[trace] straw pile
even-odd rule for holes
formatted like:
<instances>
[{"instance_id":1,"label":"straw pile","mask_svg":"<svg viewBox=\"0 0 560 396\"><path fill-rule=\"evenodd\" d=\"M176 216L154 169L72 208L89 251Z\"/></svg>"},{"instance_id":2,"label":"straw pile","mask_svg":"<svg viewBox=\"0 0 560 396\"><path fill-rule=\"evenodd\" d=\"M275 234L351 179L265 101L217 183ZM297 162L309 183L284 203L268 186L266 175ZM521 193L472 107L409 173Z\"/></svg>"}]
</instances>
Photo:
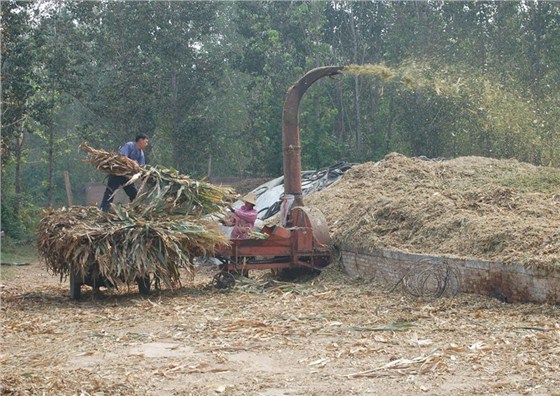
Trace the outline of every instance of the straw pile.
<instances>
[{"instance_id":1,"label":"straw pile","mask_svg":"<svg viewBox=\"0 0 560 396\"><path fill-rule=\"evenodd\" d=\"M463 157L446 161L433 161L407 157L393 153L380 162L360 164L348 171L338 185L309 197L305 204L319 208L326 216L335 243L370 250L385 248L417 253L476 258L548 269L560 269L560 169L535 166L513 160L501 160L478 157Z\"/></svg>"},{"instance_id":2,"label":"straw pile","mask_svg":"<svg viewBox=\"0 0 560 396\"><path fill-rule=\"evenodd\" d=\"M194 257L212 254L217 247L227 243L215 222L202 221L201 216L222 211L227 200L231 198L231 191L203 182L194 180L173 170L156 167L139 167L135 162L114 154L82 145L89 156L88 162L92 163L100 170L130 177L131 182L138 181L141 186L139 194L133 203L122 206L112 205L109 212L105 213L95 207L76 206L57 210L48 209L43 214L37 230L38 250L49 271L64 278L72 270L82 277L90 276L95 279L101 276L115 284L117 279L127 283L152 272L165 286L172 287L179 283L179 268L185 268L192 273L192 261Z\"/></svg>"}]
</instances>

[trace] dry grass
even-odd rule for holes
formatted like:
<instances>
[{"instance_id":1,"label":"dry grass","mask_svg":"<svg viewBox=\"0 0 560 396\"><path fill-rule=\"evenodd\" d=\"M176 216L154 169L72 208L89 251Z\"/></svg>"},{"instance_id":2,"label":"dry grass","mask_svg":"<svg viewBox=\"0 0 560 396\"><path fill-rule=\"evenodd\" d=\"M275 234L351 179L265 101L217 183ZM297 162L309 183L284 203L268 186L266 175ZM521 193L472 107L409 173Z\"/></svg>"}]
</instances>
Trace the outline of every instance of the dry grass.
<instances>
[{"instance_id":1,"label":"dry grass","mask_svg":"<svg viewBox=\"0 0 560 396\"><path fill-rule=\"evenodd\" d=\"M151 273L167 287L179 286L179 269L183 268L192 273L192 258L212 254L217 247L228 242L215 222L204 222L196 218L186 216L149 218L138 216L121 208L115 208L115 213L105 213L94 207L75 207L45 211L37 230L39 252L49 271L63 278L73 271L83 279L92 271L91 275L95 280L101 275L116 285L118 279L126 283L134 282L137 277L144 277Z\"/></svg>"},{"instance_id":2,"label":"dry grass","mask_svg":"<svg viewBox=\"0 0 560 396\"><path fill-rule=\"evenodd\" d=\"M112 174L118 176L132 176L141 172L141 168L137 162L128 158L127 157L115 152L109 152L93 148L86 143L82 143L79 148L88 154L88 159L85 161L92 164L99 170L105 173Z\"/></svg>"}]
</instances>

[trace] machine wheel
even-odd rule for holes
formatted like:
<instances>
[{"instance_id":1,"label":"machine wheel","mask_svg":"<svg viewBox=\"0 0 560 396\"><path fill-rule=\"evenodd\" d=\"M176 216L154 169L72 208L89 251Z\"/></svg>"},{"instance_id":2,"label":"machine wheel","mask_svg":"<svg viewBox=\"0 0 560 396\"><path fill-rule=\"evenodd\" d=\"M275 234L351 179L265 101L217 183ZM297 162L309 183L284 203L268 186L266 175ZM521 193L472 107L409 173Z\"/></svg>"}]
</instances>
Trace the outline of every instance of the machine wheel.
<instances>
[{"instance_id":1,"label":"machine wheel","mask_svg":"<svg viewBox=\"0 0 560 396\"><path fill-rule=\"evenodd\" d=\"M70 273L70 293L71 299L76 300L80 299L81 293L81 289L82 281L79 277L75 272L76 271L71 270Z\"/></svg>"},{"instance_id":2,"label":"machine wheel","mask_svg":"<svg viewBox=\"0 0 560 396\"><path fill-rule=\"evenodd\" d=\"M214 276L213 281L213 285L218 289L227 289L233 287L235 284L235 280L234 276L230 273L226 271L221 271Z\"/></svg>"},{"instance_id":3,"label":"machine wheel","mask_svg":"<svg viewBox=\"0 0 560 396\"><path fill-rule=\"evenodd\" d=\"M237 270L233 272L237 275L239 275L245 278L249 278L249 270L245 269L246 270Z\"/></svg>"},{"instance_id":4,"label":"machine wheel","mask_svg":"<svg viewBox=\"0 0 560 396\"><path fill-rule=\"evenodd\" d=\"M149 295L150 293L150 288L151 284L149 275L148 275L144 277L137 277L136 281L138 285L139 293L143 295Z\"/></svg>"},{"instance_id":5,"label":"machine wheel","mask_svg":"<svg viewBox=\"0 0 560 396\"><path fill-rule=\"evenodd\" d=\"M332 255L325 255L323 256L316 256L312 258L312 262L314 267L317 268L323 268L329 265L333 260L331 256Z\"/></svg>"}]
</instances>

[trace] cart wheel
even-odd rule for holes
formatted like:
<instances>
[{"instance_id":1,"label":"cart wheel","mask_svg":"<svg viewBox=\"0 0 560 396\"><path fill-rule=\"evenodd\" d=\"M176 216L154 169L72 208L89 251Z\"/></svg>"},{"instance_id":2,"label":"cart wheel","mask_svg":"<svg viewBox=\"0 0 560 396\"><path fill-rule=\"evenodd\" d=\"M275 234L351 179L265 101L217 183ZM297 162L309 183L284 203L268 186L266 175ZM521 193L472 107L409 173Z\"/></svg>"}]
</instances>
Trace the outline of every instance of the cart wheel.
<instances>
[{"instance_id":1,"label":"cart wheel","mask_svg":"<svg viewBox=\"0 0 560 396\"><path fill-rule=\"evenodd\" d=\"M81 289L82 281L78 275L72 269L70 272L70 293L71 299L76 300L80 299L81 293Z\"/></svg>"},{"instance_id":2,"label":"cart wheel","mask_svg":"<svg viewBox=\"0 0 560 396\"><path fill-rule=\"evenodd\" d=\"M150 287L151 285L150 280L150 276L148 275L144 277L137 277L136 280L138 285L139 293L143 295L149 295L150 293Z\"/></svg>"},{"instance_id":3,"label":"cart wheel","mask_svg":"<svg viewBox=\"0 0 560 396\"><path fill-rule=\"evenodd\" d=\"M213 279L213 286L219 289L227 289L234 286L235 284L235 280L234 276L230 273L226 271L221 271L215 275Z\"/></svg>"},{"instance_id":4,"label":"cart wheel","mask_svg":"<svg viewBox=\"0 0 560 396\"><path fill-rule=\"evenodd\" d=\"M245 270L247 269L243 270L236 270L233 272L237 275L239 275L245 278L249 278L249 270Z\"/></svg>"}]
</instances>

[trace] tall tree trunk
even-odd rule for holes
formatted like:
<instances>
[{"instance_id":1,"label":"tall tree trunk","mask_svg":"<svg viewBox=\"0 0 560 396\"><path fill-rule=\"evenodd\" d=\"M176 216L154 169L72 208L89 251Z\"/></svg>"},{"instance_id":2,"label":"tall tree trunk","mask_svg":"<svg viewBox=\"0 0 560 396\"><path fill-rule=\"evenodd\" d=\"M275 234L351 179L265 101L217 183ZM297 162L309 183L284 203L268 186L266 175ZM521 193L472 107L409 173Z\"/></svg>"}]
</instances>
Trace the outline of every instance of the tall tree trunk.
<instances>
[{"instance_id":1,"label":"tall tree trunk","mask_svg":"<svg viewBox=\"0 0 560 396\"><path fill-rule=\"evenodd\" d=\"M182 156L184 148L177 140L176 138L179 132L178 98L178 83L177 78L178 78L176 69L174 68L171 75L171 100L172 122L173 150L173 156L174 166L176 169L180 169L180 165L182 161Z\"/></svg>"},{"instance_id":2,"label":"tall tree trunk","mask_svg":"<svg viewBox=\"0 0 560 396\"><path fill-rule=\"evenodd\" d=\"M480 17L476 19L480 30L477 36L476 49L475 49L478 62L479 66L483 71L487 70L487 39L484 34L487 33L488 28L486 24L487 22L487 17L485 8L486 6L484 2L475 3L475 9Z\"/></svg>"},{"instance_id":3,"label":"tall tree trunk","mask_svg":"<svg viewBox=\"0 0 560 396\"><path fill-rule=\"evenodd\" d=\"M536 112L535 117L542 118L542 110L541 108L543 95L542 94L541 83L543 75L543 66L542 62L543 52L543 37L545 33L545 23L543 15L546 11L545 5L541 3L536 2L532 5L531 18L531 26L534 36L534 42L529 52L531 59L532 89L536 106ZM538 165L542 164L543 160L542 150L537 146L532 155L531 162ZM550 158L553 158L553 152L554 144L551 138L552 134L545 134L543 141L546 141L550 152Z\"/></svg>"},{"instance_id":4,"label":"tall tree trunk","mask_svg":"<svg viewBox=\"0 0 560 396\"><path fill-rule=\"evenodd\" d=\"M359 158L361 158L363 151L362 135L361 124L360 97L360 90L359 77L355 75L354 80L354 95L355 117L355 128L356 150Z\"/></svg>"},{"instance_id":5,"label":"tall tree trunk","mask_svg":"<svg viewBox=\"0 0 560 396\"><path fill-rule=\"evenodd\" d=\"M21 124L21 130L20 134L16 140L15 153L16 160L15 169L15 190L16 198L14 204L14 217L19 219L20 206L22 190L21 175L21 168L22 148L24 140L24 134L23 130L24 126L24 121Z\"/></svg>"},{"instance_id":6,"label":"tall tree trunk","mask_svg":"<svg viewBox=\"0 0 560 396\"><path fill-rule=\"evenodd\" d=\"M358 76L354 76L354 90L355 122L355 147L357 155L361 159L363 151L361 123L360 100L360 84ZM353 41L353 64L359 64L358 50L359 46L358 39L359 41L359 33L356 26L353 7L352 5L350 8L350 25Z\"/></svg>"},{"instance_id":7,"label":"tall tree trunk","mask_svg":"<svg viewBox=\"0 0 560 396\"><path fill-rule=\"evenodd\" d=\"M47 207L52 207L53 199L53 182L54 160L54 123L55 101L55 94L54 79L51 79L51 101L50 118L50 122L48 136L48 164L47 187Z\"/></svg>"},{"instance_id":8,"label":"tall tree trunk","mask_svg":"<svg viewBox=\"0 0 560 396\"><path fill-rule=\"evenodd\" d=\"M337 94L339 102L339 106L338 127L338 143L343 144L346 136L345 125L344 118L345 120L345 112L344 101L341 84L337 84Z\"/></svg>"},{"instance_id":9,"label":"tall tree trunk","mask_svg":"<svg viewBox=\"0 0 560 396\"><path fill-rule=\"evenodd\" d=\"M496 154L493 153L493 141L491 131L484 131L484 139L486 152L486 156L491 157L492 157Z\"/></svg>"},{"instance_id":10,"label":"tall tree trunk","mask_svg":"<svg viewBox=\"0 0 560 396\"><path fill-rule=\"evenodd\" d=\"M377 125L377 119L379 111L379 105L381 96L381 92L378 87L372 88L371 109L370 108L371 120L371 133L372 138L371 143L371 149L373 153L375 150L375 142L377 141L376 137Z\"/></svg>"},{"instance_id":11,"label":"tall tree trunk","mask_svg":"<svg viewBox=\"0 0 560 396\"><path fill-rule=\"evenodd\" d=\"M532 10L532 14L531 23L534 36L534 42L531 52L530 50L531 58L533 90L537 103L539 103L541 96L541 88L540 88L542 76L542 37L544 33L544 22L542 13L545 12L538 3L534 3Z\"/></svg>"},{"instance_id":12,"label":"tall tree trunk","mask_svg":"<svg viewBox=\"0 0 560 396\"><path fill-rule=\"evenodd\" d=\"M411 149L413 155L429 155L426 151L426 147L430 145L433 142L429 142L429 137L427 133L425 124L424 120L419 119L423 114L416 109L424 109L424 97L422 89L418 89L414 94L415 104L416 107L415 112L415 122L413 122L413 134L410 140L412 145ZM419 128L421 124L423 127Z\"/></svg>"},{"instance_id":13,"label":"tall tree trunk","mask_svg":"<svg viewBox=\"0 0 560 396\"><path fill-rule=\"evenodd\" d=\"M393 122L395 115L393 102L393 98L391 96L389 100L388 112L388 116L387 127L385 135L385 151L388 152L391 150L392 146L392 141L393 135L392 137L393 129Z\"/></svg>"},{"instance_id":14,"label":"tall tree trunk","mask_svg":"<svg viewBox=\"0 0 560 396\"><path fill-rule=\"evenodd\" d=\"M49 126L48 137L48 163L47 186L47 207L52 207L53 201L53 183L54 161L54 128L55 116L54 118L55 110L55 89L56 79L54 74L52 74L50 80L51 97ZM55 54L54 59L56 59L58 44L58 31L55 24L54 29ZM50 73L54 73L53 69Z\"/></svg>"}]
</instances>

